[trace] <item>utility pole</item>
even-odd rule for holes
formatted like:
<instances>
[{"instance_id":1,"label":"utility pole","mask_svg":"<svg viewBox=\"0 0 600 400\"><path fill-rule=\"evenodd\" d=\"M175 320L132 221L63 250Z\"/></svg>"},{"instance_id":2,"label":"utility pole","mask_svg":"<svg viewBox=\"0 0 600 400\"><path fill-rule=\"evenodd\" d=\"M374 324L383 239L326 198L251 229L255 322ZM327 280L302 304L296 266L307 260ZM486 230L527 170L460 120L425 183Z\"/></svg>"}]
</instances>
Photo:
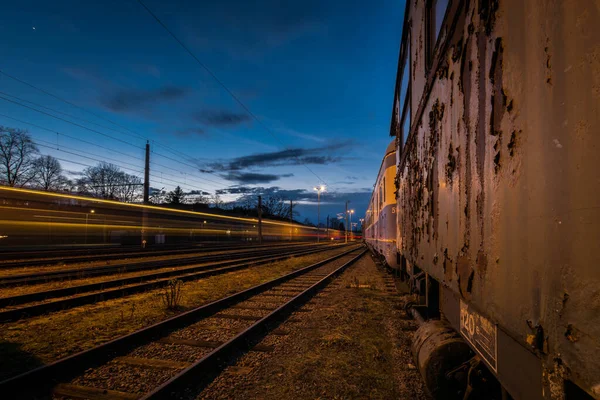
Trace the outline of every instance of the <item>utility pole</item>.
<instances>
[{"instance_id":1,"label":"utility pole","mask_svg":"<svg viewBox=\"0 0 600 400\"><path fill-rule=\"evenodd\" d=\"M291 239L289 240L293 241L293 202L294 201L290 200L290 237Z\"/></svg>"},{"instance_id":2,"label":"utility pole","mask_svg":"<svg viewBox=\"0 0 600 400\"><path fill-rule=\"evenodd\" d=\"M145 149L145 164L144 175L143 198L143 203L145 206L149 204L150 173L150 148L149 141L147 141ZM141 246L145 249L147 240L146 227L148 223L148 211L146 207L144 207L142 213L141 241Z\"/></svg>"},{"instance_id":3,"label":"utility pole","mask_svg":"<svg viewBox=\"0 0 600 400\"><path fill-rule=\"evenodd\" d=\"M263 239L262 236L262 196L259 195L258 198L258 234L259 244L262 244Z\"/></svg>"},{"instance_id":4,"label":"utility pole","mask_svg":"<svg viewBox=\"0 0 600 400\"><path fill-rule=\"evenodd\" d=\"M329 215L327 215L327 219L326 232L326 237L328 241L329 236L328 232L329 228Z\"/></svg>"},{"instance_id":5,"label":"utility pole","mask_svg":"<svg viewBox=\"0 0 600 400\"><path fill-rule=\"evenodd\" d=\"M145 149L145 164L144 177L143 196L143 200L144 204L149 204L149 192L150 182L149 178L150 172L150 148L149 141L147 141Z\"/></svg>"},{"instance_id":6,"label":"utility pole","mask_svg":"<svg viewBox=\"0 0 600 400\"><path fill-rule=\"evenodd\" d=\"M347 245L348 241L348 230L347 226L348 220L348 205L349 201L346 201L345 208L345 242Z\"/></svg>"}]
</instances>

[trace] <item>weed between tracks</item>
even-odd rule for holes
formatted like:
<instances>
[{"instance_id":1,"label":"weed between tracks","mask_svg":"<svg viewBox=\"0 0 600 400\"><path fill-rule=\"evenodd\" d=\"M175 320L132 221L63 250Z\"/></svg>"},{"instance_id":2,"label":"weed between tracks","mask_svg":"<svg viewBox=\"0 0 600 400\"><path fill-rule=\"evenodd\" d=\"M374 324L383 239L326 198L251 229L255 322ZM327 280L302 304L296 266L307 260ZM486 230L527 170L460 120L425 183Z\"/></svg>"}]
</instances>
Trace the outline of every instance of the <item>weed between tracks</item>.
<instances>
[{"instance_id":1,"label":"weed between tracks","mask_svg":"<svg viewBox=\"0 0 600 400\"><path fill-rule=\"evenodd\" d=\"M250 371L240 377L233 373L223 374L204 391L197 396L197 400L234 399L290 400L295 399L404 399L426 400L420 376L413 363L410 351L410 343L414 322L401 318L402 311L396 310L401 298L387 292L382 275L368 257L364 257L335 281L329 293L316 298L307 305L311 312L296 313L293 317L301 321L294 323L285 323L279 328L290 332L272 352L260 357L250 353L236 363L237 367L245 367Z\"/></svg>"},{"instance_id":2,"label":"weed between tracks","mask_svg":"<svg viewBox=\"0 0 600 400\"><path fill-rule=\"evenodd\" d=\"M148 292L86 306L79 307L46 315L9 323L0 324L0 380L10 377L34 367L100 344L170 317L176 314L261 283L339 253L343 249L336 249L322 253L289 259L244 270L211 277L196 281L187 282L179 300L179 306L176 311L165 307L162 288Z\"/></svg>"}]
</instances>

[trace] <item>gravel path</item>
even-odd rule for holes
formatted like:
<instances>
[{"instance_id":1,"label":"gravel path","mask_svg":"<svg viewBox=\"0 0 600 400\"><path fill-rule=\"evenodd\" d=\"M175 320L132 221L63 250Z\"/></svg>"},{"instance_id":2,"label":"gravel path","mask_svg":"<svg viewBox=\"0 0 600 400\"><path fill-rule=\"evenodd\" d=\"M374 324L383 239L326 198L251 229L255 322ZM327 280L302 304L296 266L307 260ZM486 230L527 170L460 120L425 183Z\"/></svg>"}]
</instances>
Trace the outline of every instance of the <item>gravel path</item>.
<instances>
[{"instance_id":1,"label":"gravel path","mask_svg":"<svg viewBox=\"0 0 600 400\"><path fill-rule=\"evenodd\" d=\"M414 321L407 319L402 307L405 298L390 290L390 281L388 276L376 267L368 255L363 258L316 296L290 318L296 322L285 322L275 331L288 335L269 335L259 344L274 346L274 351L267 353L250 352L231 366L195 398L200 399L271 399L275 400L294 399L427 399L421 378L414 365L410 351L410 344L415 326Z\"/></svg>"},{"instance_id":2,"label":"gravel path","mask_svg":"<svg viewBox=\"0 0 600 400\"><path fill-rule=\"evenodd\" d=\"M270 312L261 308L274 308L283 304L297 294L282 295L282 291L273 289L241 303L191 325L173 332L159 341L143 345L134 349L124 357L119 357L100 367L87 370L84 375L72 380L71 384L94 387L100 389L115 390L140 394L150 391L214 349L222 343L231 339L240 332ZM266 362L270 357L271 347L283 342L283 337L274 337L264 341L261 351L254 351L248 354L249 359L242 359L237 366L229 368L225 375L231 377L243 377L255 364ZM343 257L304 275L288 282L308 289L309 284L299 282L316 282L352 258L356 253ZM269 306L263 305L264 301L269 302Z\"/></svg>"}]
</instances>

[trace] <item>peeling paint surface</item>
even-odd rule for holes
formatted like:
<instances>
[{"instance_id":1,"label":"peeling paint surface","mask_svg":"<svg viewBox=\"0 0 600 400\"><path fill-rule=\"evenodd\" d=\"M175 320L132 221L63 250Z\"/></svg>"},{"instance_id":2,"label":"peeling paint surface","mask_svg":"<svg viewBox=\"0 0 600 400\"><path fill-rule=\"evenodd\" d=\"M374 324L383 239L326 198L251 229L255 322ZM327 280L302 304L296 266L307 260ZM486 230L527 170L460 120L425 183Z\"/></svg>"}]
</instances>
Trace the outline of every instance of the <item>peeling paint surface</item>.
<instances>
[{"instance_id":1,"label":"peeling paint surface","mask_svg":"<svg viewBox=\"0 0 600 400\"><path fill-rule=\"evenodd\" d=\"M544 367L545 399L561 399L558 381L571 380L591 393L598 385L600 369L600 293L600 255L597 250L600 239L600 75L600 5L594 0L502 1L462 1L465 6L457 17L457 25L431 87L427 88L424 60L423 4L419 2L412 11L411 47L414 79L412 85L413 140L408 141L398 171L398 249L407 262L422 269L481 310L524 347L535 353ZM422 115L416 113L422 103Z\"/></svg>"}]
</instances>

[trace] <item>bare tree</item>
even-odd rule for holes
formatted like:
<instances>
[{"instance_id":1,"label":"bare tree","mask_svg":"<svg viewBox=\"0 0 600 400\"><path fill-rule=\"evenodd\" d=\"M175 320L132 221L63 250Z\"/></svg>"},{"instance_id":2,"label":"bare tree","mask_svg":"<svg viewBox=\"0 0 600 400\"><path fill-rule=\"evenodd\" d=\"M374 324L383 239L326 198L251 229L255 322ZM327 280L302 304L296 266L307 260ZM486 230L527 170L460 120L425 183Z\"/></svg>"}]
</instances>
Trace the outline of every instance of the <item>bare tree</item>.
<instances>
[{"instance_id":1,"label":"bare tree","mask_svg":"<svg viewBox=\"0 0 600 400\"><path fill-rule=\"evenodd\" d=\"M101 163L96 166L87 168L83 171L84 176L78 180L79 191L103 198L130 202L139 198L142 188L141 179L135 176L127 174L120 170L118 166L107 163Z\"/></svg>"},{"instance_id":2,"label":"bare tree","mask_svg":"<svg viewBox=\"0 0 600 400\"><path fill-rule=\"evenodd\" d=\"M161 204L166 202L166 197L167 193L163 190L164 188L160 189L152 188L151 186L150 191L150 202L154 204Z\"/></svg>"},{"instance_id":3,"label":"bare tree","mask_svg":"<svg viewBox=\"0 0 600 400\"><path fill-rule=\"evenodd\" d=\"M215 193L211 198L212 203L215 208L222 208L224 203L219 194L217 193Z\"/></svg>"},{"instance_id":4,"label":"bare tree","mask_svg":"<svg viewBox=\"0 0 600 400\"><path fill-rule=\"evenodd\" d=\"M140 199L142 195L142 190L143 184L141 178L122 172L117 175L117 183L114 190L114 196L119 200L125 202L132 202Z\"/></svg>"},{"instance_id":5,"label":"bare tree","mask_svg":"<svg viewBox=\"0 0 600 400\"><path fill-rule=\"evenodd\" d=\"M268 216L272 216L282 218L290 218L290 206L289 202L285 201L282 196L276 195L265 196L263 203L263 211L264 215ZM294 214L297 215L297 213Z\"/></svg>"},{"instance_id":6,"label":"bare tree","mask_svg":"<svg viewBox=\"0 0 600 400\"><path fill-rule=\"evenodd\" d=\"M207 197L207 193L200 190L192 190L186 194L188 202L194 204L202 204L206 205L209 204L209 198Z\"/></svg>"},{"instance_id":7,"label":"bare tree","mask_svg":"<svg viewBox=\"0 0 600 400\"><path fill-rule=\"evenodd\" d=\"M39 151L27 131L24 130L0 126L0 183L13 187L21 187L32 181L34 177L34 160Z\"/></svg>"},{"instance_id":8,"label":"bare tree","mask_svg":"<svg viewBox=\"0 0 600 400\"><path fill-rule=\"evenodd\" d=\"M34 177L33 182L40 188L47 191L51 190L54 191L59 190L66 185L66 179L62 173L62 168L59 161L55 158L49 155L45 155L34 160L33 165Z\"/></svg>"}]
</instances>

